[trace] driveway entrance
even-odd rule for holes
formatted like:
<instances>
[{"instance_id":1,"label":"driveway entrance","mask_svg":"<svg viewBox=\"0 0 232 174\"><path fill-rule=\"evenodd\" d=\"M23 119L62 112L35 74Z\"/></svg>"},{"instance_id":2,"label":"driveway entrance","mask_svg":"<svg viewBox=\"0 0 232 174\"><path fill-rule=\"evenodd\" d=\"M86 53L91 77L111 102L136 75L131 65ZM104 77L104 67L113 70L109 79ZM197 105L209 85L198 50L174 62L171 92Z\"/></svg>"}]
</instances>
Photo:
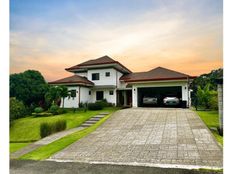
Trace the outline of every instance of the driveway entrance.
<instances>
[{"instance_id":1,"label":"driveway entrance","mask_svg":"<svg viewBox=\"0 0 232 174\"><path fill-rule=\"evenodd\" d=\"M74 143L51 157L50 160L65 161L73 161L93 163L105 163L129 165L176 167L185 168L198 168L202 167L211 168L222 168L222 150L215 140L206 126L196 114L196 113L188 109L166 108L138 108L134 109L127 109L118 111L113 115L102 125L94 132L82 139Z\"/></svg>"}]
</instances>

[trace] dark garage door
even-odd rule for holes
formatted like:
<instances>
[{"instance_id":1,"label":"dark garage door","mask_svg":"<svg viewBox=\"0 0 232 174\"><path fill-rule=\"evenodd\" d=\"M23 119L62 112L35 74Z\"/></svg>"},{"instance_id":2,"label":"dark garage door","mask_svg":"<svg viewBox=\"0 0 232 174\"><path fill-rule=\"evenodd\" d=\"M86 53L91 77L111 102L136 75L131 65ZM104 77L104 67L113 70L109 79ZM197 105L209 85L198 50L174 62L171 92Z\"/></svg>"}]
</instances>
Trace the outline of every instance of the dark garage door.
<instances>
[{"instance_id":1,"label":"dark garage door","mask_svg":"<svg viewBox=\"0 0 232 174\"><path fill-rule=\"evenodd\" d=\"M173 96L180 98L178 99L182 98L182 87L180 86L172 86L170 87L154 87L138 88L138 106L141 107L145 107L149 106L154 107L164 107L163 103L163 99L166 97L175 97ZM158 104L156 105L144 105L143 102L143 98L145 97L154 97L158 98Z\"/></svg>"}]
</instances>

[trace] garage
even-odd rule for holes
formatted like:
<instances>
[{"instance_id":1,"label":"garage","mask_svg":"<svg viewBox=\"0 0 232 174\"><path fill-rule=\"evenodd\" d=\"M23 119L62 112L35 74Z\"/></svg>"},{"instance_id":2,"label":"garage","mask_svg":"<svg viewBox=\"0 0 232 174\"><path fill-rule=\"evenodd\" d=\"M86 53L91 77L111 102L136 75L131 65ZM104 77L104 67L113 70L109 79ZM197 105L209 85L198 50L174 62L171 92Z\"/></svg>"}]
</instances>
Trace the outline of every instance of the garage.
<instances>
[{"instance_id":1,"label":"garage","mask_svg":"<svg viewBox=\"0 0 232 174\"><path fill-rule=\"evenodd\" d=\"M144 87L138 88L138 95L137 93L138 99L138 106L141 107L180 107L182 103L181 101L182 97L182 87L180 86L169 86L165 87ZM176 97L180 100L179 104L164 104L163 99L166 97Z\"/></svg>"}]
</instances>

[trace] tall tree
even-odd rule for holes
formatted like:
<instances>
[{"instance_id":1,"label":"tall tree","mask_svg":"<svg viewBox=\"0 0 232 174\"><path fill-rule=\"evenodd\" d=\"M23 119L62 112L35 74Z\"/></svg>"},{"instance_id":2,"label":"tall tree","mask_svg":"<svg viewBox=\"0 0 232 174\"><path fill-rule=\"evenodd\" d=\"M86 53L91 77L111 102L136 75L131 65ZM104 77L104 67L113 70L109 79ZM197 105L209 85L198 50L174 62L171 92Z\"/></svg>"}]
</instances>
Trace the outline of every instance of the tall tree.
<instances>
[{"instance_id":1,"label":"tall tree","mask_svg":"<svg viewBox=\"0 0 232 174\"><path fill-rule=\"evenodd\" d=\"M42 100L44 100L44 95L46 92L48 88L48 86L44 78L39 71L33 70L28 70L22 73L14 74L12 74L10 76L10 97L17 97L15 98L23 102L24 104L28 106L32 105L30 104L34 104L36 105Z\"/></svg>"}]
</instances>

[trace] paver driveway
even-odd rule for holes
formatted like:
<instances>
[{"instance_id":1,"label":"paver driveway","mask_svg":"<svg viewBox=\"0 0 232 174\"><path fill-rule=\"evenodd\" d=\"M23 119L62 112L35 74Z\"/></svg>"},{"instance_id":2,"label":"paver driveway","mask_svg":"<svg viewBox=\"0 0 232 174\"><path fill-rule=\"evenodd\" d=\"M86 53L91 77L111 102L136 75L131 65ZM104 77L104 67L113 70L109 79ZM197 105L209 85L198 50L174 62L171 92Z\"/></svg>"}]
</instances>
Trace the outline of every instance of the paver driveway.
<instances>
[{"instance_id":1,"label":"paver driveway","mask_svg":"<svg viewBox=\"0 0 232 174\"><path fill-rule=\"evenodd\" d=\"M113 115L102 125L94 132L82 139L74 143L51 157L50 160L73 161L96 163L104 163L123 164L136 165L165 166L194 167L222 167L222 149L218 145L205 125L195 113L188 109L141 108L134 109L127 109L118 111Z\"/></svg>"}]
</instances>

